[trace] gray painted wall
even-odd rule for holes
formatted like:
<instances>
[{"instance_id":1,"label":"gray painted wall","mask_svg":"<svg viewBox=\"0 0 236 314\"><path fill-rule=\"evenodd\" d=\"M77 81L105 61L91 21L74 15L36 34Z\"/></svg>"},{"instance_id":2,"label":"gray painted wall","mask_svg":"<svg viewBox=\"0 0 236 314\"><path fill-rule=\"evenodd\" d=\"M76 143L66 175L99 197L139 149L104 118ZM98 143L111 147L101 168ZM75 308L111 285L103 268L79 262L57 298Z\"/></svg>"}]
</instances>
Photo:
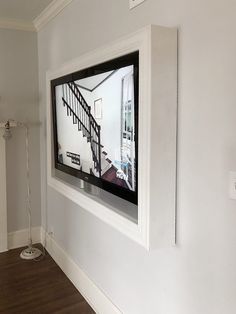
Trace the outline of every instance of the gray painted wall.
<instances>
[{"instance_id":1,"label":"gray painted wall","mask_svg":"<svg viewBox=\"0 0 236 314\"><path fill-rule=\"evenodd\" d=\"M236 230L235 226L236 214L236 202L228 199L228 170L236 170L236 108L235 104L236 94L235 82L236 74L236 23L235 16L236 2L228 0L207 1L185 0L148 0L141 6L132 11L128 11L128 0L75 0L38 34L39 62L40 112L43 125L41 135L42 197L43 223L47 225L48 230L53 229L57 241L79 264L89 276L111 299L124 313L135 314L234 314L236 310L236 257L235 248ZM45 119L46 96L45 91L46 83L45 78L46 70L58 68L61 64L114 39L150 23L179 28L179 98L178 171L178 201L177 246L173 248L155 250L148 253L138 245L53 190L46 187L46 142Z\"/></svg>"},{"instance_id":2,"label":"gray painted wall","mask_svg":"<svg viewBox=\"0 0 236 314\"><path fill-rule=\"evenodd\" d=\"M39 121L38 95L37 36L35 33L19 31L0 29L0 121L4 121L9 118L24 122L28 121L33 122ZM8 232L23 229L27 227L26 201L26 172L25 149L25 134L23 130L13 130L13 138L7 144L7 190L8 212ZM32 222L33 226L40 226L41 222L40 187L40 159L39 136L39 125L34 127L30 128L30 176L32 196Z\"/></svg>"}]
</instances>

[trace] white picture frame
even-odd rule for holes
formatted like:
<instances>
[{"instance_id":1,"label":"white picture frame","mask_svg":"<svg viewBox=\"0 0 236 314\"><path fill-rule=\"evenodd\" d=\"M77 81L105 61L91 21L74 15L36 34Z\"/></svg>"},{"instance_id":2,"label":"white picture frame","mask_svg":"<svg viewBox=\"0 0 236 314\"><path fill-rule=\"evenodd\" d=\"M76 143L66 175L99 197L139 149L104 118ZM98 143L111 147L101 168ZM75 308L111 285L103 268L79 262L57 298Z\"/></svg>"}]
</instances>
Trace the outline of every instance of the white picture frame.
<instances>
[{"instance_id":1,"label":"white picture frame","mask_svg":"<svg viewBox=\"0 0 236 314\"><path fill-rule=\"evenodd\" d=\"M47 152L48 164L47 171L48 185L86 210L142 246L148 250L160 247L172 247L176 242L176 167L177 89L177 29L151 25L149 25L142 29L79 57L55 70L47 72ZM62 180L55 175L54 156L52 129L51 80L78 71L82 69L114 59L136 51L139 52L139 150L138 174L139 182L137 213L139 218L135 221L120 213L119 204L114 202L113 206L105 203L97 198L81 192L75 187Z\"/></svg>"}]
</instances>

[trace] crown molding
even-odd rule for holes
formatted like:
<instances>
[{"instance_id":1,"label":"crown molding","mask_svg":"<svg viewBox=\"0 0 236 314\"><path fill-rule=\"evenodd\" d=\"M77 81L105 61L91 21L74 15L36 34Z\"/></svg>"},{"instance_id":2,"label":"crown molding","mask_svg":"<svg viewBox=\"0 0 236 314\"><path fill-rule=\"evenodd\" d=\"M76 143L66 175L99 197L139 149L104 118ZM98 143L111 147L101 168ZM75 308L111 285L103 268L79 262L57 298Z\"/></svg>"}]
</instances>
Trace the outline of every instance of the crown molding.
<instances>
[{"instance_id":1,"label":"crown molding","mask_svg":"<svg viewBox=\"0 0 236 314\"><path fill-rule=\"evenodd\" d=\"M39 16L34 19L33 24L36 30L39 31L63 10L66 6L70 4L73 0L53 0L41 13Z\"/></svg>"},{"instance_id":2,"label":"crown molding","mask_svg":"<svg viewBox=\"0 0 236 314\"><path fill-rule=\"evenodd\" d=\"M0 18L0 29L6 29L17 30L34 32L36 31L35 27L33 23L29 21L17 19L7 18Z\"/></svg>"},{"instance_id":3,"label":"crown molding","mask_svg":"<svg viewBox=\"0 0 236 314\"><path fill-rule=\"evenodd\" d=\"M16 19L8 18L0 18L0 29L6 29L17 30L34 32L40 30L47 24L63 10L66 6L70 4L73 0L53 0L40 14L40 15L33 20L33 22L25 20Z\"/></svg>"}]
</instances>

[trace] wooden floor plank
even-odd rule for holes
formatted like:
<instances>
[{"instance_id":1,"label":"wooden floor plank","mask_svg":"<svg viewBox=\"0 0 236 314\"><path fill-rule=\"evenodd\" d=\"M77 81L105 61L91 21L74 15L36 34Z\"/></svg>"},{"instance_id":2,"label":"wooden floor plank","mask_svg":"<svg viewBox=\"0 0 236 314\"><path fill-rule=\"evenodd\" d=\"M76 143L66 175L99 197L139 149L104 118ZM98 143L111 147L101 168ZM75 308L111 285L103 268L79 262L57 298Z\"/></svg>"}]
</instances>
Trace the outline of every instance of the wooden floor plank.
<instances>
[{"instance_id":1,"label":"wooden floor plank","mask_svg":"<svg viewBox=\"0 0 236 314\"><path fill-rule=\"evenodd\" d=\"M19 255L22 249L16 249L0 254L0 313L9 314L76 314L93 314L95 313L82 296L65 275L49 255L47 252L44 258L40 262L32 261L28 261L20 259Z\"/></svg>"}]
</instances>

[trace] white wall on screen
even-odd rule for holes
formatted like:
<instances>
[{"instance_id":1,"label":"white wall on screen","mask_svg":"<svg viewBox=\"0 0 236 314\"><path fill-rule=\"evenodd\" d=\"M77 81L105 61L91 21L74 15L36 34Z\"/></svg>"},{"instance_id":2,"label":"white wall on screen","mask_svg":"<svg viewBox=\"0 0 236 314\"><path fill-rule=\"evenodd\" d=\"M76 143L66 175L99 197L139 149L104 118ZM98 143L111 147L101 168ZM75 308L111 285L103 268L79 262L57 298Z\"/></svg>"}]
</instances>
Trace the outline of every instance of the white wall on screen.
<instances>
[{"instance_id":1,"label":"white wall on screen","mask_svg":"<svg viewBox=\"0 0 236 314\"><path fill-rule=\"evenodd\" d=\"M86 90L82 88L79 89L91 108L91 111L94 116L94 101L101 98L102 100L102 119L96 119L96 121L101 127L101 142L104 147L104 149L108 154L108 158L112 160L120 160L121 129L121 122L122 82L122 78L127 74L133 72L133 66L127 66L129 67L122 68L115 72L111 77L106 80L98 87L92 92Z\"/></svg>"}]
</instances>

